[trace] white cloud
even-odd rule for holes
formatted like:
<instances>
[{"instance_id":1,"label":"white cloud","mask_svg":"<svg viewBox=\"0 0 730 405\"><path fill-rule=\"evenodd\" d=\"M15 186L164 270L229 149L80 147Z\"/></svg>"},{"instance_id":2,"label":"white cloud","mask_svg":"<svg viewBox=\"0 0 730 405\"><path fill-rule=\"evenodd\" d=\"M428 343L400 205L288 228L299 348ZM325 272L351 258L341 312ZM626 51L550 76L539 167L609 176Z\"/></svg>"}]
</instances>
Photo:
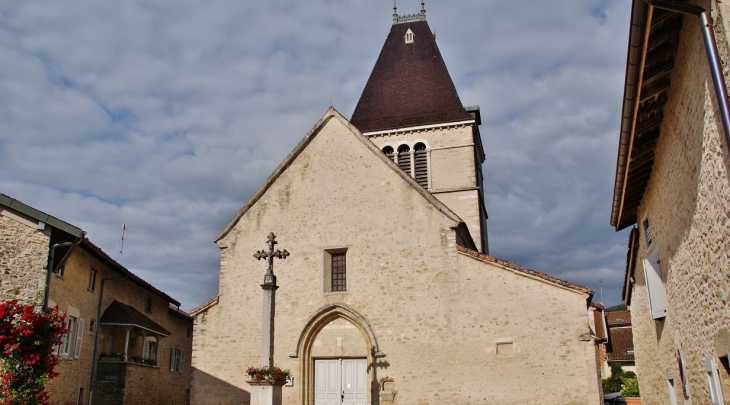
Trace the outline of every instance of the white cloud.
<instances>
[{"instance_id":1,"label":"white cloud","mask_svg":"<svg viewBox=\"0 0 730 405\"><path fill-rule=\"evenodd\" d=\"M207 1L174 0L111 2L72 0L61 3L5 2L0 8L0 191L88 230L91 240L113 256L117 252L122 222L128 225L123 264L191 308L217 292L218 250L212 239L331 104L347 116L351 114L391 25L389 1ZM602 277L607 301L617 303L625 256L625 233L616 234L608 225L628 27L629 3L603 0L539 1L473 1L427 3L428 19L464 105L480 104L483 118L482 132L487 156L484 172L492 254L596 289ZM417 12L420 3L400 4L399 13Z\"/></svg>"}]
</instances>

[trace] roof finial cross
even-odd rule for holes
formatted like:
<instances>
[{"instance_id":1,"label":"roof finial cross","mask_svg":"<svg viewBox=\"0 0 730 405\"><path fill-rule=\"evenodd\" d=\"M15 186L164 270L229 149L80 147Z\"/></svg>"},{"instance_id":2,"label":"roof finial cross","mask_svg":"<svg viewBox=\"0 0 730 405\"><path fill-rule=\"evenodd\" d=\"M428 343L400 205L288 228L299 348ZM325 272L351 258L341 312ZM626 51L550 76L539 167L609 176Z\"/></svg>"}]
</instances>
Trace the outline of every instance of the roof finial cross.
<instances>
[{"instance_id":1,"label":"roof finial cross","mask_svg":"<svg viewBox=\"0 0 730 405\"><path fill-rule=\"evenodd\" d=\"M394 0L393 15L393 22L394 24L397 23L398 19L397 9L396 0Z\"/></svg>"},{"instance_id":2,"label":"roof finial cross","mask_svg":"<svg viewBox=\"0 0 730 405\"><path fill-rule=\"evenodd\" d=\"M264 284L276 284L276 278L273 272L273 258L286 259L290 254L285 248L283 251L278 249L274 250L274 247L277 243L275 233L270 232L267 239L267 242L269 246L269 251L260 250L255 253L254 256L257 260L266 259L268 262L268 269L264 280Z\"/></svg>"}]
</instances>

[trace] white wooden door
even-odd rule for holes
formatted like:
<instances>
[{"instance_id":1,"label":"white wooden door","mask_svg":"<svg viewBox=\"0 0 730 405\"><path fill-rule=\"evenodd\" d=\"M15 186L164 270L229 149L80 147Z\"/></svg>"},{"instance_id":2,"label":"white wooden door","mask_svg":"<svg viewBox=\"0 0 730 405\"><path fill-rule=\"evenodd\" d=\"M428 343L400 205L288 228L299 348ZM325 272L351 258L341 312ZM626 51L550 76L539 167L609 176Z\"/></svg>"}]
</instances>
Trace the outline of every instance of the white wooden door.
<instances>
[{"instance_id":1,"label":"white wooden door","mask_svg":"<svg viewBox=\"0 0 730 405\"><path fill-rule=\"evenodd\" d=\"M366 359L342 359L342 384L343 398L342 405L366 405L367 401L367 380Z\"/></svg>"},{"instance_id":2,"label":"white wooden door","mask_svg":"<svg viewBox=\"0 0 730 405\"><path fill-rule=\"evenodd\" d=\"M366 359L337 359L335 360L315 360L315 405L367 405L367 372Z\"/></svg>"},{"instance_id":3,"label":"white wooden door","mask_svg":"<svg viewBox=\"0 0 730 405\"><path fill-rule=\"evenodd\" d=\"M315 405L341 405L340 378L340 366L341 360L315 360Z\"/></svg>"}]
</instances>

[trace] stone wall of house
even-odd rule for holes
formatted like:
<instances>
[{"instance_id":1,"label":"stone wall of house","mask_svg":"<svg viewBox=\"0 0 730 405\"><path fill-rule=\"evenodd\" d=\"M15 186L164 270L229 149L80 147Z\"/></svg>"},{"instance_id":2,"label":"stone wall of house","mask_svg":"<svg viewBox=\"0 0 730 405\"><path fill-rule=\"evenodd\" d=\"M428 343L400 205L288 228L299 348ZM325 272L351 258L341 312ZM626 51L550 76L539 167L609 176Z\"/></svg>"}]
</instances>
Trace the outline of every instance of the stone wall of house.
<instances>
[{"instance_id":1,"label":"stone wall of house","mask_svg":"<svg viewBox=\"0 0 730 405\"><path fill-rule=\"evenodd\" d=\"M0 208L0 300L16 298L25 303L29 303L43 287L45 283L50 237L50 227L42 231L37 229L38 222L12 210Z\"/></svg>"},{"instance_id":2,"label":"stone wall of house","mask_svg":"<svg viewBox=\"0 0 730 405\"><path fill-rule=\"evenodd\" d=\"M480 186L477 182L477 172L475 157L475 150L472 125L463 125L456 127L438 128L374 136L368 138L381 149L386 146L391 146L395 150L402 144L408 144L412 150L416 143L422 142L426 144L429 149L429 157L430 191L441 201L457 214L467 225L478 249L481 249L482 225L480 221L480 212L478 192L475 188Z\"/></svg>"},{"instance_id":3,"label":"stone wall of house","mask_svg":"<svg viewBox=\"0 0 730 405\"><path fill-rule=\"evenodd\" d=\"M140 312L170 332L172 336L161 339L159 353L159 366L150 368L155 375L156 383L151 391L150 404L184 405L185 391L189 388L190 374L190 353L192 349L192 321L183 317L170 314L167 301L129 279L119 279L120 274L112 270L100 259L82 247L75 247L65 264L63 276L52 274L50 289L50 303L74 318L84 320L84 331L82 335L80 356L76 359L73 355L61 356L57 369L59 376L48 384L48 390L54 404L76 403L81 388L85 395L84 405L88 403L93 359L93 351L98 328L91 328L91 320L96 319L103 279L118 278L104 282L101 313L115 300L134 307ZM123 327L103 326L98 335L97 355L108 354L112 351L123 352L124 348L125 331ZM182 373L170 371L170 347L184 348L186 364ZM134 332L129 339L137 344L129 350L129 356L141 356L142 338ZM89 280L91 270L96 270L96 280L91 290ZM151 312L145 312L145 306L148 296L152 301ZM100 400L94 399L93 404L105 404ZM124 402L129 405L141 402ZM103 380L104 376L96 375Z\"/></svg>"},{"instance_id":4,"label":"stone wall of house","mask_svg":"<svg viewBox=\"0 0 730 405\"><path fill-rule=\"evenodd\" d=\"M284 388L284 404L302 404L313 380L306 374L312 357L355 356L368 357L368 403L378 403L378 387L382 378L392 378L396 404L599 404L594 342L580 339L590 331L586 303L587 295L464 256L455 249L454 222L408 184L351 133L343 122L333 118L292 164L219 243L222 250L218 304L196 316L192 390L192 404L249 404L245 369L260 362L262 291L260 286L267 265L253 258L254 251L265 247L267 233L276 233L280 247L292 253L286 261L275 260L278 283L275 331L275 364L293 371L294 386ZM327 292L323 286L325 251L347 248L347 292ZM363 320L316 317L325 308L340 305L359 314ZM370 328L384 357L373 358L374 344L366 331ZM309 348L296 345L303 333Z\"/></svg>"},{"instance_id":5,"label":"stone wall of house","mask_svg":"<svg viewBox=\"0 0 730 405\"><path fill-rule=\"evenodd\" d=\"M719 332L730 322L728 302L730 295L730 209L729 162L706 55L697 18L685 15L675 69L671 77L672 84L657 145L652 175L638 213L639 222L648 217L653 241L648 252L642 226L638 261L633 273L634 280L631 305L636 362L643 401L646 405L669 404L667 373L674 374L677 397L685 404L710 404L710 396L704 365L706 359L726 355L728 350L718 352L716 343ZM668 306L666 319L651 320L647 290L642 261L652 253L654 248L658 250ZM677 348L682 350L690 395L683 401L677 358ZM720 23L716 27L724 61L729 61L726 35ZM716 19L727 22L728 5L717 10L717 2L712 2ZM724 367L720 366L720 373L725 382L729 377Z\"/></svg>"}]
</instances>

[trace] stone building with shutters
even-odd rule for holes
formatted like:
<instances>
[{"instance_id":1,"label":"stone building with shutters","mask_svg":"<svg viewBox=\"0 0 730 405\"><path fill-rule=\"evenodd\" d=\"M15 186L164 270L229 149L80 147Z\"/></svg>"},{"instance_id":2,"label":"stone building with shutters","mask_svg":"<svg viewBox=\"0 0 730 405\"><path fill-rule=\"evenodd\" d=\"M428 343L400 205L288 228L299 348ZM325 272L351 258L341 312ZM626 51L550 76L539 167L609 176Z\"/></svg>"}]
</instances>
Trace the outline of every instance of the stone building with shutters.
<instances>
[{"instance_id":1,"label":"stone building with shutters","mask_svg":"<svg viewBox=\"0 0 730 405\"><path fill-rule=\"evenodd\" d=\"M723 109L718 102L727 98L716 94L727 86L713 79L712 69L714 62L712 44L717 48L720 64L716 77L728 81L730 5L715 0L676 2L633 0L622 116L611 224L618 230L632 227L629 238L623 300L630 307L635 359L643 404L730 404L730 366L728 362L730 339L728 300L730 296L730 164L726 131L723 127ZM703 22L699 18L703 13L713 21ZM703 31L714 35L706 42Z\"/></svg>"},{"instance_id":2,"label":"stone building with shutters","mask_svg":"<svg viewBox=\"0 0 730 405\"><path fill-rule=\"evenodd\" d=\"M253 257L271 231L278 237L279 246L292 254L274 265L279 287L276 292L274 364L292 371L293 379L283 389L283 404L564 404L581 405L602 403L590 304L593 291L488 255L486 212L483 201L481 167L484 157L479 128L479 107L463 107L423 12L406 18L395 15L393 25L350 121L331 107L215 239L221 250L219 296L190 312L195 320L191 403L199 405L251 403L245 368L260 365L262 330L262 278L267 267Z\"/></svg>"},{"instance_id":3,"label":"stone building with shutters","mask_svg":"<svg viewBox=\"0 0 730 405\"><path fill-rule=\"evenodd\" d=\"M60 374L46 385L52 404L107 405L184 405L189 404L190 356L192 341L192 317L179 309L180 303L134 274L113 259L90 241L81 229L40 211L6 195L0 195L0 299L16 298L28 304L39 291L47 291L38 304L48 308L58 307L66 316L67 333L56 350L60 360L55 370Z\"/></svg>"}]
</instances>

